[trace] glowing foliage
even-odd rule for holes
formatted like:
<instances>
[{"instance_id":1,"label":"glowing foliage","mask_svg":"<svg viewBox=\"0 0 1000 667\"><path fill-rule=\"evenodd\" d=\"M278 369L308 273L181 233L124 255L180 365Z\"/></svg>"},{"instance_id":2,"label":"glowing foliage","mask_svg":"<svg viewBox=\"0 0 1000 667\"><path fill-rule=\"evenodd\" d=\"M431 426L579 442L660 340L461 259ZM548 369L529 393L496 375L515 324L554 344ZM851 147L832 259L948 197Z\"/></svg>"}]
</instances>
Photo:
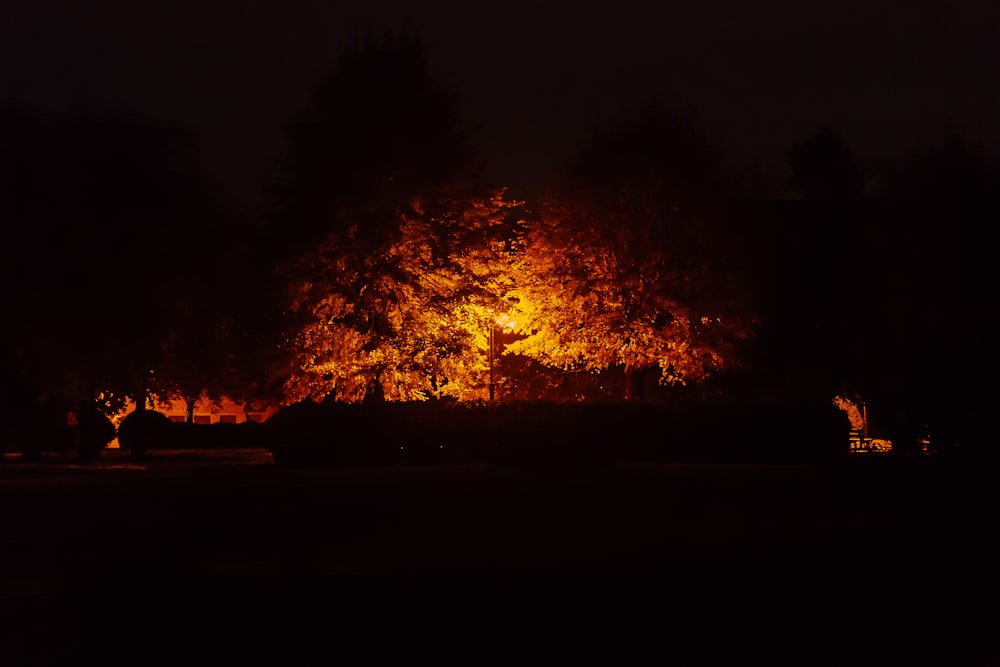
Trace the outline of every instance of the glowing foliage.
<instances>
[{"instance_id":1,"label":"glowing foliage","mask_svg":"<svg viewBox=\"0 0 1000 667\"><path fill-rule=\"evenodd\" d=\"M838 395L832 399L833 405L845 413L849 420L852 431L850 438L850 453L874 453L885 454L891 452L893 445L891 440L880 438L873 438L868 436L868 431L864 409L864 403L860 397L850 397Z\"/></svg>"},{"instance_id":2,"label":"glowing foliage","mask_svg":"<svg viewBox=\"0 0 1000 667\"><path fill-rule=\"evenodd\" d=\"M663 384L703 380L730 364L732 345L746 334L740 322L697 310L694 290L698 275L681 269L670 254L659 219L630 215L600 216L582 206L564 205L550 207L544 217L531 225L518 266L518 281L511 293L518 303L513 316L525 338L510 345L507 352L523 354L550 365L568 369L601 370L615 365L638 370L659 367Z\"/></svg>"},{"instance_id":3,"label":"glowing foliage","mask_svg":"<svg viewBox=\"0 0 1000 667\"><path fill-rule=\"evenodd\" d=\"M860 409L856 401L841 395L833 397L833 404L847 415L852 429L860 431L864 428L864 418Z\"/></svg>"},{"instance_id":4,"label":"glowing foliage","mask_svg":"<svg viewBox=\"0 0 1000 667\"><path fill-rule=\"evenodd\" d=\"M699 382L733 363L735 344L748 334L740 319L698 307L700 275L671 257L656 219L637 225L634 216L599 220L583 207L550 207L544 216L528 224L511 217L520 203L505 201L501 191L488 198L439 201L415 199L389 230L375 236L356 226L329 236L317 251L302 259L292 282L291 313L298 323L286 342L295 364L285 384L287 401L324 398L352 402L380 396L390 400L422 400L441 396L470 401L488 396L488 351L490 329L519 333L521 338L507 346L506 354L519 354L555 368L598 371L613 367L640 370L659 368L661 383Z\"/></svg>"},{"instance_id":5,"label":"glowing foliage","mask_svg":"<svg viewBox=\"0 0 1000 667\"><path fill-rule=\"evenodd\" d=\"M555 367L595 371L622 366L626 372L626 397L642 398L642 379L648 370L658 370L661 384L697 382L736 364L738 343L751 334L738 292L737 262L718 206L725 196L712 149L704 140L693 117L652 106L613 119L596 130L591 144L581 153L560 188L553 192L528 231L513 293L519 305L512 313L524 338L507 349Z\"/></svg>"},{"instance_id":6,"label":"glowing foliage","mask_svg":"<svg viewBox=\"0 0 1000 667\"><path fill-rule=\"evenodd\" d=\"M299 138L298 204L329 236L299 260L290 278L289 324L285 347L292 363L286 370L286 399L411 400L444 397L466 400L487 398L494 332L506 331L507 351L555 368L596 371L616 367L641 372L658 367L663 383L698 382L734 363L734 345L749 332L728 307L701 260L705 219L698 205L713 198L702 184L707 168L700 142L687 124L653 118L599 141L568 193L559 193L530 224L514 219L519 203L505 201L503 191L483 196L477 176L453 127L450 105L426 87L419 44L405 41L364 51L348 63L322 108L326 116L304 126ZM382 70L391 65L399 91L387 97ZM376 74L377 86L355 86ZM355 145L359 136L373 138Z\"/></svg>"},{"instance_id":7,"label":"glowing foliage","mask_svg":"<svg viewBox=\"0 0 1000 667\"><path fill-rule=\"evenodd\" d=\"M331 234L316 252L300 260L290 296L291 310L299 326L292 331L286 344L295 361L285 385L287 400L331 398L351 402L381 395L390 400L419 400L446 396L464 400L484 397L487 333L482 314L500 306L507 279L502 268L508 264L510 213L519 203L505 200L503 191L484 198L446 199L415 198L406 209L398 212L391 224L375 233L356 224L340 234Z\"/></svg>"}]
</instances>

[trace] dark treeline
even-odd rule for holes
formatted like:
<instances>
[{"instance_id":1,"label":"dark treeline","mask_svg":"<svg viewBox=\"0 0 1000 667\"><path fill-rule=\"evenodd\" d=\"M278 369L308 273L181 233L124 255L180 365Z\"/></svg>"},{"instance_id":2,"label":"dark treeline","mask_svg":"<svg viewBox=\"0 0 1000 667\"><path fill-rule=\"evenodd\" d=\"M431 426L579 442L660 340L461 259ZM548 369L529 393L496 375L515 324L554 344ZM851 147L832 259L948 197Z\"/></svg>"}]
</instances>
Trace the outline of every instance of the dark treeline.
<instances>
[{"instance_id":1,"label":"dark treeline","mask_svg":"<svg viewBox=\"0 0 1000 667\"><path fill-rule=\"evenodd\" d=\"M991 301L993 251L988 241L1000 207L1000 161L961 135L944 134L931 145L915 147L892 168L870 169L855 162L841 136L826 128L789 151L793 181L802 197L789 201L775 201L760 205L760 216L772 226L774 263L772 359L789 373L817 378L832 391L861 394L870 402L874 424L902 444L933 433L943 442L971 447L985 442L998 397L996 385L997 356L989 342L992 327L982 311Z\"/></svg>"},{"instance_id":2,"label":"dark treeline","mask_svg":"<svg viewBox=\"0 0 1000 667\"><path fill-rule=\"evenodd\" d=\"M6 438L24 443L25 451L37 454L38 422L47 423L99 401L102 410L116 410L127 397L142 406L148 396L168 388L195 399L205 389L217 395L254 381L243 372L251 347L243 343L256 272L248 264L247 234L226 224L198 168L196 136L182 128L159 126L140 119L85 109L52 117L15 104L0 110L0 212L8 233L3 248L3 383Z\"/></svg>"},{"instance_id":3,"label":"dark treeline","mask_svg":"<svg viewBox=\"0 0 1000 667\"><path fill-rule=\"evenodd\" d=\"M829 401L818 403L807 399L767 405L717 402L667 406L650 403L578 403L502 402L471 404L452 402L385 402L380 404L318 403L306 401L287 406L265 423L203 425L173 422L153 411L135 412L127 416L117 431L122 445L135 460L155 460L161 450L218 450L251 448L270 450L277 465L288 467L324 465L339 466L484 465L527 470L568 469L599 469L621 463L689 462L698 463L834 463L843 459L850 426L846 415Z\"/></svg>"},{"instance_id":4,"label":"dark treeline","mask_svg":"<svg viewBox=\"0 0 1000 667\"><path fill-rule=\"evenodd\" d=\"M151 395L181 395L191 404L204 391L248 401L299 402L283 392L308 363L313 365L297 386L332 397L332 390L368 398L393 389L441 398L465 381L463 392L484 391L481 354L454 330L445 344L405 333L432 330L427 321L394 316L422 289L420 308L449 314L463 298L492 311L505 305L493 290L503 277L455 259L489 249L493 261L514 266L528 236L508 222L483 232L481 213L503 185L487 182L452 93L434 84L418 37L404 33L348 50L317 94L315 107L291 122L274 200L262 226L235 225L218 205L197 162L197 138L185 130L94 110L48 116L12 103L0 111L0 212L5 224L0 362L5 448L40 453L46 420L96 404L109 411L127 398L144 407ZM857 162L837 130L823 127L787 152L793 198L778 199L740 189L690 113L653 106L601 125L547 196L518 205L523 221L564 216L558 232L571 250L586 225L590 240L611 238L618 276L595 285L585 261L571 278L606 296L586 325L601 331L595 350L625 327L624 345L614 342L576 368L543 363L556 350L574 349L565 325L550 332L550 349L521 343L525 356L505 356L497 363L495 383L504 399L609 402L625 397L688 405L694 396L737 398L861 396L872 406L873 424L899 443L912 443L930 431L950 443L982 443L996 401L996 355L990 342L990 247L1000 174L996 157L974 146L975 137L944 136L877 171ZM289 340L314 340L317 312L359 339L357 352L379 361L357 371L371 380L357 389L327 369L334 361L288 349ZM733 331L684 333L683 346L704 355L704 366L667 364L652 353L621 357L618 350L641 337L675 345L682 316L697 324L702 313L724 313ZM422 279L477 275L475 288L428 291ZM412 389L385 350L399 350L411 373L427 374L430 390ZM421 245L418 267L404 266L400 248ZM507 333L498 352L529 334ZM606 319L613 304L627 314L621 322ZM323 284L322 298L303 293Z\"/></svg>"}]
</instances>

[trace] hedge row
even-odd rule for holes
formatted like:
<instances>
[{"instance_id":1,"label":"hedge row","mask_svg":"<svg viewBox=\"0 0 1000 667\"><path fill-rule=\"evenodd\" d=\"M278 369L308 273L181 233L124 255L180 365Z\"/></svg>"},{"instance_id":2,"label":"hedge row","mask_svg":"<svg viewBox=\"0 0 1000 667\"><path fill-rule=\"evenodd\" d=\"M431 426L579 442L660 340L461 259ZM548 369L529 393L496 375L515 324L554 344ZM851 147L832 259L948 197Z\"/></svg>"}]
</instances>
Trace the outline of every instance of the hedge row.
<instances>
[{"instance_id":1,"label":"hedge row","mask_svg":"<svg viewBox=\"0 0 1000 667\"><path fill-rule=\"evenodd\" d=\"M321 405L305 403L283 409L266 424L265 442L279 464L314 464L369 465L392 464L489 463L505 465L594 465L626 461L805 462L830 459L847 454L849 425L845 414L831 405L732 406L708 405L671 409L660 406L621 404L526 404L466 405L442 403L387 403L374 406L348 405Z\"/></svg>"}]
</instances>

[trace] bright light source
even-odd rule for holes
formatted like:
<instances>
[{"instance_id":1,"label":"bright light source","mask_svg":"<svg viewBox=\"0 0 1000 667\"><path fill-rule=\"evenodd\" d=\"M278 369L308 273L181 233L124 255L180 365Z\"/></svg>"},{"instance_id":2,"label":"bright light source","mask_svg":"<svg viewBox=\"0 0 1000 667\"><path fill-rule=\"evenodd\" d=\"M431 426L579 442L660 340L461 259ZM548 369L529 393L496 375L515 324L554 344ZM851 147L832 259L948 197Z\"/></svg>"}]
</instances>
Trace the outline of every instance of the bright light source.
<instances>
[{"instance_id":1,"label":"bright light source","mask_svg":"<svg viewBox=\"0 0 1000 667\"><path fill-rule=\"evenodd\" d=\"M501 314L496 317L496 324L509 334L513 330L516 325L516 320L505 314Z\"/></svg>"}]
</instances>

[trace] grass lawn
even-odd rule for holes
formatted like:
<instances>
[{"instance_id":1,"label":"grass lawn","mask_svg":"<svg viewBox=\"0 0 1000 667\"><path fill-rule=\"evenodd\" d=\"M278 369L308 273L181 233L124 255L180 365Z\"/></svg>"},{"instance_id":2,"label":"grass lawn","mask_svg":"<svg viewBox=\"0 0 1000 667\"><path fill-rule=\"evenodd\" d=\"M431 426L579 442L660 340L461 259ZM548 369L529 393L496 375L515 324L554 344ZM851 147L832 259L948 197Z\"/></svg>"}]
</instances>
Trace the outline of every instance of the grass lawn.
<instances>
[{"instance_id":1,"label":"grass lawn","mask_svg":"<svg viewBox=\"0 0 1000 667\"><path fill-rule=\"evenodd\" d=\"M844 664L887 650L886 661L936 655L961 665L961 654L976 645L981 606L995 591L991 508L954 474L929 469L893 470L868 465L623 465L591 470L507 470L478 465L383 468L280 468L270 464L265 451L160 452L138 466L108 455L97 466L7 464L0 469L0 593L0 631L8 664L61 664L84 657L107 661L117 656L131 664L224 661L228 664L305 664L419 659L458 664L634 664L677 660L682 664Z\"/></svg>"}]
</instances>

